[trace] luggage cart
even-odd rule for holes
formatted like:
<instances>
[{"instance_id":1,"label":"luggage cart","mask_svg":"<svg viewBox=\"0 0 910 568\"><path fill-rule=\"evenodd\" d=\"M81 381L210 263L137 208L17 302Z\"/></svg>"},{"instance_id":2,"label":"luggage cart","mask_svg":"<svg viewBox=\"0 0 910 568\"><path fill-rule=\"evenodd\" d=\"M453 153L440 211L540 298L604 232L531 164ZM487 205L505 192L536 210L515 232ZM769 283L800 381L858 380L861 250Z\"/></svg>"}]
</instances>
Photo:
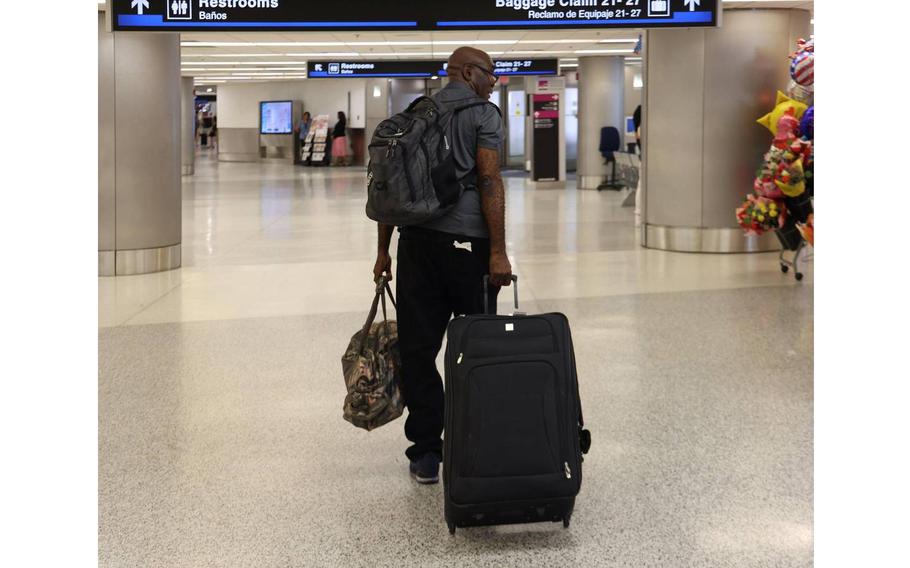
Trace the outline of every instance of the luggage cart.
<instances>
[{"instance_id":1,"label":"luggage cart","mask_svg":"<svg viewBox=\"0 0 910 568\"><path fill-rule=\"evenodd\" d=\"M786 274L793 267L795 280L801 281L804 275L799 269L800 258L807 244L796 225L797 222L805 222L807 218L813 211L813 206L811 198L808 192L798 197L785 197L785 202L789 215L783 227L777 230L776 234L782 246L779 258L781 272ZM789 251L794 252L792 260L787 260L784 254Z\"/></svg>"},{"instance_id":2,"label":"luggage cart","mask_svg":"<svg viewBox=\"0 0 910 568\"><path fill-rule=\"evenodd\" d=\"M785 258L785 253L789 251L788 247L784 246L781 251L779 256L779 260L781 272L787 274L791 267L794 269L794 276L797 281L801 281L804 277L803 273L799 271L799 262L801 254L805 248L805 242L800 236L800 241L795 250L792 261Z\"/></svg>"}]
</instances>

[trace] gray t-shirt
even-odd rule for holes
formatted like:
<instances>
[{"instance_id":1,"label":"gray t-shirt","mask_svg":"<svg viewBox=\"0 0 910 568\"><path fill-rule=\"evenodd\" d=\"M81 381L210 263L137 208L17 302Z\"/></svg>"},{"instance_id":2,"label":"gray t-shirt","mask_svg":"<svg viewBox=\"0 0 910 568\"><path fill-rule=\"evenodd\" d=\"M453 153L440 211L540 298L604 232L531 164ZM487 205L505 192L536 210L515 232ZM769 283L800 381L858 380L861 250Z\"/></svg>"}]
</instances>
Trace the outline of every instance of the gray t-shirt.
<instances>
[{"instance_id":1,"label":"gray t-shirt","mask_svg":"<svg viewBox=\"0 0 910 568\"><path fill-rule=\"evenodd\" d=\"M454 119L453 130L453 147L457 175L461 178L475 171L477 146L500 151L504 137L502 117L493 103L472 107L459 112ZM423 228L477 238L489 238L489 231L482 212L479 192L473 189L474 183L469 183L471 189L464 191L456 205L447 213L441 217L420 225ZM433 97L439 101L451 101L478 96L467 85L453 81Z\"/></svg>"}]
</instances>

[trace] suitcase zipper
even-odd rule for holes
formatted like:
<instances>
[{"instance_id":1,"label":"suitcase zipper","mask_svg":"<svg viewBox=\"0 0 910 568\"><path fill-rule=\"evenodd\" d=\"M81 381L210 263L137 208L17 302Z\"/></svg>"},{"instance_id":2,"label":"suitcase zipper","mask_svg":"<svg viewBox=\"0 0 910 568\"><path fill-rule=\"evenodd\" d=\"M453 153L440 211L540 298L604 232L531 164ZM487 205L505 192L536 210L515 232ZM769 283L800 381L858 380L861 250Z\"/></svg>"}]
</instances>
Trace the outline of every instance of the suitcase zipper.
<instances>
[{"instance_id":1,"label":"suitcase zipper","mask_svg":"<svg viewBox=\"0 0 910 568\"><path fill-rule=\"evenodd\" d=\"M463 353L459 353L459 355L456 364L461 364L461 363L463 359Z\"/></svg>"},{"instance_id":2,"label":"suitcase zipper","mask_svg":"<svg viewBox=\"0 0 910 568\"><path fill-rule=\"evenodd\" d=\"M565 475L567 479L571 479L571 470L569 465L568 462L564 462L565 474Z\"/></svg>"}]
</instances>

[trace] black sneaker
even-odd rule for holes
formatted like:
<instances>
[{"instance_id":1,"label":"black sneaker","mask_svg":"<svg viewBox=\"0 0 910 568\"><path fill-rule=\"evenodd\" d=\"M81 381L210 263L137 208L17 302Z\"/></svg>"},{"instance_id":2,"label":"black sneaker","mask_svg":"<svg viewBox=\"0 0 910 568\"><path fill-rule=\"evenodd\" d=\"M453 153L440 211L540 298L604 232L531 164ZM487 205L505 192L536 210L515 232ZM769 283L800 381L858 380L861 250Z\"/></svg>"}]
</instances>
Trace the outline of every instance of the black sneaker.
<instances>
[{"instance_id":1,"label":"black sneaker","mask_svg":"<svg viewBox=\"0 0 910 568\"><path fill-rule=\"evenodd\" d=\"M439 467L441 459L436 453L428 453L411 462L409 467L411 476L420 484L434 484L439 482Z\"/></svg>"}]
</instances>

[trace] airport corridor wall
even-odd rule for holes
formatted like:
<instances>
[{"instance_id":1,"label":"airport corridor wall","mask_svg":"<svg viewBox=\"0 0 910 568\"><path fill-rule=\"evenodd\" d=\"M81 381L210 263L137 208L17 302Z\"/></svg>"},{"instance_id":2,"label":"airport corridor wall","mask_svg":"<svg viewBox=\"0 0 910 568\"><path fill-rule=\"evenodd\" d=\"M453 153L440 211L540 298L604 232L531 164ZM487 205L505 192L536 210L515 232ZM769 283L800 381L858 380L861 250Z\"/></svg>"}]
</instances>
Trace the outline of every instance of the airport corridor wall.
<instances>
[{"instance_id":1,"label":"airport corridor wall","mask_svg":"<svg viewBox=\"0 0 910 568\"><path fill-rule=\"evenodd\" d=\"M366 80L357 79L331 80L310 79L297 81L224 84L218 88L218 158L222 161L256 161L260 160L259 145L259 102L270 100L293 100L302 102L304 110L315 116L321 114L329 115L331 124L336 123L338 111L343 111L348 115L348 128L364 128L366 124L366 112L363 94L367 86Z\"/></svg>"}]
</instances>

